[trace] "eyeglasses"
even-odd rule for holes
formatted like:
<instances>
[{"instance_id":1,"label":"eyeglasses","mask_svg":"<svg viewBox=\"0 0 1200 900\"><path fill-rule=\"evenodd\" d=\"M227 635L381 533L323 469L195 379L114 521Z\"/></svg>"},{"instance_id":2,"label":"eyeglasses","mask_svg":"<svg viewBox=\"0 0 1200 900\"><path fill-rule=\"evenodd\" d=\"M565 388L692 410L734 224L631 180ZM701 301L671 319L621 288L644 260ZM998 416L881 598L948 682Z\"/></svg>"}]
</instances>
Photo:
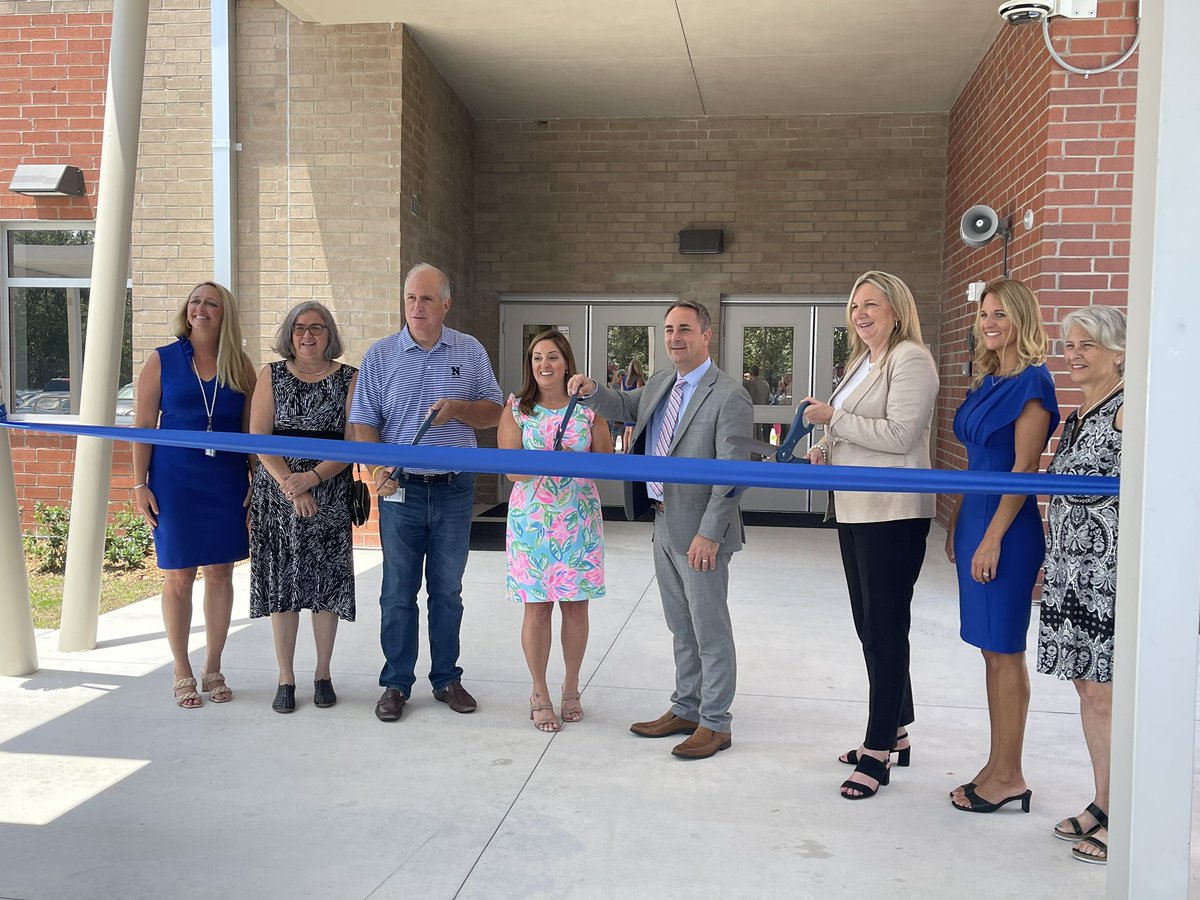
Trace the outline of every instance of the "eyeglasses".
<instances>
[{"instance_id":1,"label":"eyeglasses","mask_svg":"<svg viewBox=\"0 0 1200 900\"><path fill-rule=\"evenodd\" d=\"M324 334L328 330L326 326L322 324L316 324L306 325L297 323L292 325L292 334L297 337L301 337L307 332L313 336L318 338Z\"/></svg>"}]
</instances>

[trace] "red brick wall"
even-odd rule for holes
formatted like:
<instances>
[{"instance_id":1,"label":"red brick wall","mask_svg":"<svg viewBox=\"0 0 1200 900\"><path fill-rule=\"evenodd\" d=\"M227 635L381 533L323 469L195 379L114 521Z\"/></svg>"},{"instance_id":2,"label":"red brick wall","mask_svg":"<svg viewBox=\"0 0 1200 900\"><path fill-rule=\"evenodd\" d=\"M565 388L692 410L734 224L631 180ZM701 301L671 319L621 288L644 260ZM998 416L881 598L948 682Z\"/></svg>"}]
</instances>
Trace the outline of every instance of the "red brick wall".
<instances>
[{"instance_id":1,"label":"red brick wall","mask_svg":"<svg viewBox=\"0 0 1200 900\"><path fill-rule=\"evenodd\" d=\"M1059 354L1057 321L1070 309L1097 303L1126 307L1137 55L1113 72L1085 77L1063 71L1048 55L1039 27L1003 28L951 111L946 193L940 366L942 386L937 415L937 466L964 469L966 454L951 432L953 414L965 395L969 381L962 369L968 358L966 335L979 309L965 299L968 283L1002 275L1002 241L998 238L982 249L968 248L959 238L959 218L974 203L988 203L1002 216L1013 216L1010 275L1027 283L1037 294L1052 341L1050 366L1060 390L1060 402L1064 415L1078 403L1078 391L1071 387ZM1101 0L1097 20L1054 20L1051 31L1056 49L1073 65L1089 69L1116 58L1132 40L1137 2ZM1020 222L1026 210L1034 212L1034 227L1027 231ZM939 512L948 510L944 497Z\"/></svg>"},{"instance_id":2,"label":"red brick wall","mask_svg":"<svg viewBox=\"0 0 1200 900\"><path fill-rule=\"evenodd\" d=\"M8 431L13 459L15 483L23 530L28 534L34 531L34 505L39 501L49 505L68 506L71 500L71 485L74 478L74 454L76 439L72 436L34 432ZM132 500L132 458L129 443L115 443L112 464L112 486L109 504L110 516Z\"/></svg>"},{"instance_id":3,"label":"red brick wall","mask_svg":"<svg viewBox=\"0 0 1200 900\"><path fill-rule=\"evenodd\" d=\"M0 219L94 220L102 132L111 14L105 11L50 14L4 15L0 22ZM9 192L6 188L18 163L45 165L70 164L83 170L86 196L78 198L35 198Z\"/></svg>"}]
</instances>

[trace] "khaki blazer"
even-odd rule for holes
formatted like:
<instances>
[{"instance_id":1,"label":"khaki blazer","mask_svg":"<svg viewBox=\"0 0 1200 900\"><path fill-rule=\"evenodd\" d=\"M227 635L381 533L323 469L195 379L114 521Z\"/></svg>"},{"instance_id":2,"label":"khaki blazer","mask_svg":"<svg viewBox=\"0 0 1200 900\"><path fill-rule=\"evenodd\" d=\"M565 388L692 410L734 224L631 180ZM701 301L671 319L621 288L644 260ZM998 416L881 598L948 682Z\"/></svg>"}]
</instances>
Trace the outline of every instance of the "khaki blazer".
<instances>
[{"instance_id":1,"label":"khaki blazer","mask_svg":"<svg viewBox=\"0 0 1200 900\"><path fill-rule=\"evenodd\" d=\"M820 444L825 446L830 465L911 468L931 468L930 451L931 423L940 383L935 363L926 346L907 340L890 351L881 365L875 366L835 411ZM936 496L929 494L836 491L826 517L845 523L863 523L934 517ZM846 377L867 363L865 353Z\"/></svg>"}]
</instances>

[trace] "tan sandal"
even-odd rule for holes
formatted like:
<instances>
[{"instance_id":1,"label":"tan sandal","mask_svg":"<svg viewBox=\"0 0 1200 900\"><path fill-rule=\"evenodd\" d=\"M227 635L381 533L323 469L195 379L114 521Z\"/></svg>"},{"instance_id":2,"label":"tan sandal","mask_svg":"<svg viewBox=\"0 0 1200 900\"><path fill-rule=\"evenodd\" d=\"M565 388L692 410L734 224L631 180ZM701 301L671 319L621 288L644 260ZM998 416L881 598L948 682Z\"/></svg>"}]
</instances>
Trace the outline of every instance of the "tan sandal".
<instances>
[{"instance_id":1,"label":"tan sandal","mask_svg":"<svg viewBox=\"0 0 1200 900\"><path fill-rule=\"evenodd\" d=\"M202 690L209 694L209 699L214 703L224 703L233 700L233 692L226 684L224 675L218 671L213 673L202 674Z\"/></svg>"},{"instance_id":2,"label":"tan sandal","mask_svg":"<svg viewBox=\"0 0 1200 900\"><path fill-rule=\"evenodd\" d=\"M561 726L556 715L549 720L545 720L539 721L535 720L535 713L546 710L550 710L553 714L553 705L549 703L540 704L536 703L535 697L530 697L530 719L534 721L534 726L540 731L546 733L555 733L559 731Z\"/></svg>"},{"instance_id":3,"label":"tan sandal","mask_svg":"<svg viewBox=\"0 0 1200 900\"><path fill-rule=\"evenodd\" d=\"M197 683L194 677L175 680L173 687L174 699L178 707L186 709L196 709L202 707L203 701L199 693L195 690ZM185 691L181 695L180 691Z\"/></svg>"},{"instance_id":4,"label":"tan sandal","mask_svg":"<svg viewBox=\"0 0 1200 900\"><path fill-rule=\"evenodd\" d=\"M563 722L578 722L582 721L584 714L579 702L581 696L580 692L567 692L565 690L562 694L562 718ZM574 702L574 708L568 710L567 706L568 702Z\"/></svg>"}]
</instances>

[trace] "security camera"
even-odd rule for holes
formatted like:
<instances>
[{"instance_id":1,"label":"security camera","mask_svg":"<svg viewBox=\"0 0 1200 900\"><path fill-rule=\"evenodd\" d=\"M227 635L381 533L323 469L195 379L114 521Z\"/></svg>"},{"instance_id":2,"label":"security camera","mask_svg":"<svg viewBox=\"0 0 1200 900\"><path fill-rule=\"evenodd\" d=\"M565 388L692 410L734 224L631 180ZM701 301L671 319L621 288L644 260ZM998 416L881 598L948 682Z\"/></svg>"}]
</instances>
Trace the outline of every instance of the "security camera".
<instances>
[{"instance_id":1,"label":"security camera","mask_svg":"<svg viewBox=\"0 0 1200 900\"><path fill-rule=\"evenodd\" d=\"M1054 16L1061 16L1067 18L1097 18L1097 0L1005 0L998 8L999 15L1007 22L1014 25L1037 23Z\"/></svg>"},{"instance_id":2,"label":"security camera","mask_svg":"<svg viewBox=\"0 0 1200 900\"><path fill-rule=\"evenodd\" d=\"M1043 18L1047 18L1056 14L1058 5L1057 0L1006 0L999 5L998 14L1010 24L1015 25L1040 22Z\"/></svg>"}]
</instances>

